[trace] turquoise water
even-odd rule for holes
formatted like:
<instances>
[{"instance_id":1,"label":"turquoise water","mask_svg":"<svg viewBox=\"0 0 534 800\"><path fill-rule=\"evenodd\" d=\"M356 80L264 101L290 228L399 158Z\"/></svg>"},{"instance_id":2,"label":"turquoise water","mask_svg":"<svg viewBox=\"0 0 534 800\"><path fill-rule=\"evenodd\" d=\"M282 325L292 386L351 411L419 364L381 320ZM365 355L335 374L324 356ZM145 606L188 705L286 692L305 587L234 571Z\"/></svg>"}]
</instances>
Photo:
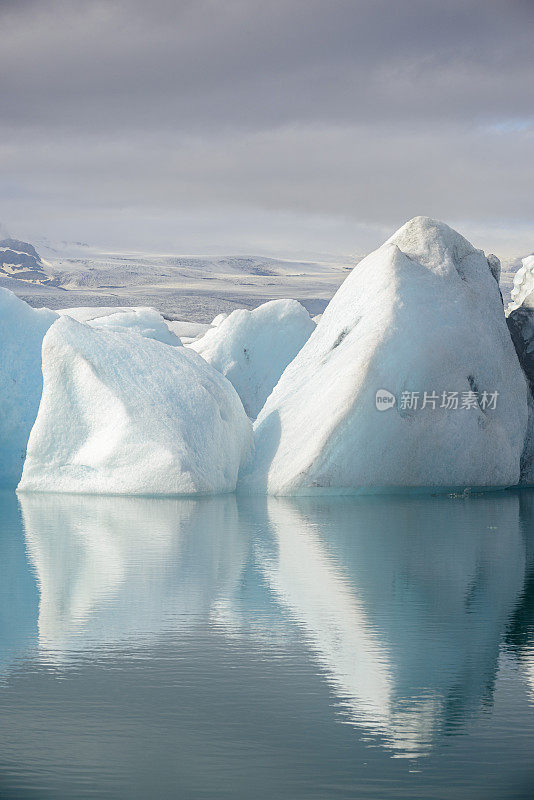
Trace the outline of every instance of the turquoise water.
<instances>
[{"instance_id":1,"label":"turquoise water","mask_svg":"<svg viewBox=\"0 0 534 800\"><path fill-rule=\"evenodd\" d=\"M0 495L0 798L288 798L407 798L532 798L534 794L534 492L510 493L464 497L394 497L291 499L223 497L195 500Z\"/></svg>"}]
</instances>

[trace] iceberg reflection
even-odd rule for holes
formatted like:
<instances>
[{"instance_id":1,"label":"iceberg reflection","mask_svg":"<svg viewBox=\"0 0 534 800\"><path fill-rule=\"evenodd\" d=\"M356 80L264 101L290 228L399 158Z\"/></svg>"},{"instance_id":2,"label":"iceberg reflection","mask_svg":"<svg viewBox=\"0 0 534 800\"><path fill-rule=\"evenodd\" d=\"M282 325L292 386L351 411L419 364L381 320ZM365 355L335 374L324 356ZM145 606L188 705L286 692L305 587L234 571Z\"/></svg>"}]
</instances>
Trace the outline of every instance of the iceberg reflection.
<instances>
[{"instance_id":1,"label":"iceberg reflection","mask_svg":"<svg viewBox=\"0 0 534 800\"><path fill-rule=\"evenodd\" d=\"M417 756L428 750L438 732L454 730L491 698L497 669L500 642L523 587L525 568L525 546L520 525L518 496L502 495L453 500L449 498L267 499L267 515L276 543L274 550L258 546L258 559L274 593L302 628L349 720L381 735L399 756Z\"/></svg>"},{"instance_id":2,"label":"iceberg reflection","mask_svg":"<svg viewBox=\"0 0 534 800\"><path fill-rule=\"evenodd\" d=\"M228 594L239 577L247 551L246 541L239 526L235 497L228 495L198 500L28 494L20 495L28 552L34 567L40 594L39 613L39 645L51 650L61 651L79 647L85 643L110 644L132 636L149 638L170 627L187 624L200 615L205 615L220 595Z\"/></svg>"},{"instance_id":3,"label":"iceberg reflection","mask_svg":"<svg viewBox=\"0 0 534 800\"><path fill-rule=\"evenodd\" d=\"M521 527L525 543L526 561L526 572L523 591L519 602L508 626L506 637L506 646L516 658L521 672L529 690L528 698L534 703L534 491L524 491L519 494Z\"/></svg>"},{"instance_id":4,"label":"iceberg reflection","mask_svg":"<svg viewBox=\"0 0 534 800\"><path fill-rule=\"evenodd\" d=\"M0 674L2 676L16 658L24 655L34 646L37 633L38 613L38 594L33 577L28 568L23 536L20 527L20 511L15 493L1 491L0 496Z\"/></svg>"},{"instance_id":5,"label":"iceberg reflection","mask_svg":"<svg viewBox=\"0 0 534 800\"><path fill-rule=\"evenodd\" d=\"M427 754L440 735L458 731L492 701L502 643L517 654L532 681L532 600L534 495L505 493L456 499L443 497L278 498L225 496L199 499L163 499L25 494L20 496L28 552L39 588L38 643L59 662L80 648L151 644L162 634L200 624L232 639L236 634L274 656L268 670L283 670L280 660L280 639L295 631L306 646L306 653L330 687L340 719L375 735L399 758ZM35 630L35 617L28 613L30 629Z\"/></svg>"}]
</instances>

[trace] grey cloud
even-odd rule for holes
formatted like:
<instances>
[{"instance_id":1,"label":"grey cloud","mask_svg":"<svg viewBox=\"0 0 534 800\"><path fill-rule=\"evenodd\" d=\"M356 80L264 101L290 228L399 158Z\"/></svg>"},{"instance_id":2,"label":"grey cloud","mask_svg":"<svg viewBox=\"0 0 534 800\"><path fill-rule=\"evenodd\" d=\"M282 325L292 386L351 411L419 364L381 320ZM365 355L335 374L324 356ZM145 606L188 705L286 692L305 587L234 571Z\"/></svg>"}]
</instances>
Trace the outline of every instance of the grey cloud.
<instances>
[{"instance_id":1,"label":"grey cloud","mask_svg":"<svg viewBox=\"0 0 534 800\"><path fill-rule=\"evenodd\" d=\"M520 232L524 246L533 228L533 59L534 4L525 0L288 0L165 0L17 1L0 1L0 218L9 223L43 216L42 203L66 219L84 239L83 221L121 212L162 221L183 216L212 220L212 234L199 223L206 239L221 237L216 215L234 230L255 218L257 243L268 241L270 222L283 212L299 218L299 247L305 248L306 216L313 231L318 217L324 222L325 249L342 251L348 244L333 241L348 220L353 220L357 250L361 224L377 234L417 213L427 213L489 232L503 224Z\"/></svg>"},{"instance_id":2,"label":"grey cloud","mask_svg":"<svg viewBox=\"0 0 534 800\"><path fill-rule=\"evenodd\" d=\"M533 113L526 105L534 93L529 71L533 66L532 29L533 18L528 4L482 0L397 0L272 0L268 3L253 0L196 0L192 2L64 2L44 0L38 5L7 6L2 19L1 75L0 99L7 124L49 125L98 130L136 125L141 128L174 125L185 131L212 124L232 127L270 127L294 121L343 123L376 119L485 118Z\"/></svg>"}]
</instances>

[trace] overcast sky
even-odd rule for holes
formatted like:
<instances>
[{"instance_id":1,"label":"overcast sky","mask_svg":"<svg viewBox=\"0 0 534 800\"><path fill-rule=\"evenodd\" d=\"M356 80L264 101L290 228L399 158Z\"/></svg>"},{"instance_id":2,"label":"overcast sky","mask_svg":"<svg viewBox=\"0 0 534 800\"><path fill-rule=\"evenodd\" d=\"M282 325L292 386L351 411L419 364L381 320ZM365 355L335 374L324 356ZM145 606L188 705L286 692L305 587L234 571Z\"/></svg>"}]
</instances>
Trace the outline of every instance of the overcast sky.
<instances>
[{"instance_id":1,"label":"overcast sky","mask_svg":"<svg viewBox=\"0 0 534 800\"><path fill-rule=\"evenodd\" d=\"M482 247L508 256L534 251L534 0L78 0L0 0L0 223L13 235L90 241L103 247L184 253L235 252L342 258L370 250L410 217L421 213L448 221Z\"/></svg>"}]
</instances>

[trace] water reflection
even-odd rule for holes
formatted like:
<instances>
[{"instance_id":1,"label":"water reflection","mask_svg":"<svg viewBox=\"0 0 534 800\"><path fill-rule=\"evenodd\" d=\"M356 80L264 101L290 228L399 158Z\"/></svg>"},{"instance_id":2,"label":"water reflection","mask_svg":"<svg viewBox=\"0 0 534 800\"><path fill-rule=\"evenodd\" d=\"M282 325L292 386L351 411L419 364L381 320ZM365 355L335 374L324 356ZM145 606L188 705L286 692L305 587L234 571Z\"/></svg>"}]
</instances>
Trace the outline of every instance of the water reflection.
<instances>
[{"instance_id":1,"label":"water reflection","mask_svg":"<svg viewBox=\"0 0 534 800\"><path fill-rule=\"evenodd\" d=\"M199 500L25 495L20 497L27 548L39 587L38 645L60 662L76 649L103 648L132 638L147 645L170 630L174 635L200 621L232 637L241 630L249 637L262 636L262 645L279 643L280 632L303 641L340 718L373 735L398 756L417 756L428 752L440 734L457 731L492 701L502 643L518 655L532 681L532 628L534 601L534 494L511 493L458 499L421 497L287 499L218 497ZM19 604L11 609L14 624L23 615ZM264 612L262 629L247 622ZM19 568L20 590L32 594Z\"/></svg>"},{"instance_id":2,"label":"water reflection","mask_svg":"<svg viewBox=\"0 0 534 800\"><path fill-rule=\"evenodd\" d=\"M229 595L238 580L246 557L247 542L239 525L235 497L229 495L198 500L126 498L34 494L26 493L20 497L29 556L35 570L40 593L39 616L39 644L57 653L84 645L113 643L132 636L151 639L165 629L187 624L210 611L217 598Z\"/></svg>"},{"instance_id":3,"label":"water reflection","mask_svg":"<svg viewBox=\"0 0 534 800\"><path fill-rule=\"evenodd\" d=\"M381 733L399 755L414 756L427 751L437 733L457 727L491 697L497 669L500 641L523 588L525 569L525 545L519 519L519 501L515 495L459 499L441 498L301 500L292 502L271 497L267 502L268 519L278 545L273 554L258 546L258 557L277 597L306 630L311 645L351 721Z\"/></svg>"},{"instance_id":4,"label":"water reflection","mask_svg":"<svg viewBox=\"0 0 534 800\"><path fill-rule=\"evenodd\" d=\"M31 572L28 568L24 538L21 534L20 511L16 496L10 492L0 492L0 675L4 675L7 668L15 659L33 646L36 637L38 613L38 592Z\"/></svg>"},{"instance_id":5,"label":"water reflection","mask_svg":"<svg viewBox=\"0 0 534 800\"><path fill-rule=\"evenodd\" d=\"M530 691L530 697L534 701L534 492L523 492L519 495L520 507L520 518L525 547L526 574L523 589L520 600L511 618L506 635L506 644L508 648L516 657Z\"/></svg>"}]
</instances>

